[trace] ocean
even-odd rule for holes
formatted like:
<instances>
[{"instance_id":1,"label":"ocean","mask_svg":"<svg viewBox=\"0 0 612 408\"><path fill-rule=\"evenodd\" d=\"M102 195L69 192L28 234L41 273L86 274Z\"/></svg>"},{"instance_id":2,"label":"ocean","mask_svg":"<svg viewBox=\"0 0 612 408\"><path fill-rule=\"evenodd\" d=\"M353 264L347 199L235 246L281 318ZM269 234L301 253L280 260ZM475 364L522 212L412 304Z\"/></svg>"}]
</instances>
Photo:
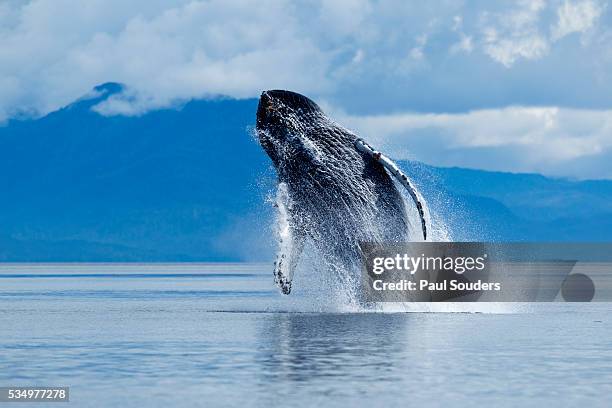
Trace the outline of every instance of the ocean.
<instances>
[{"instance_id":1,"label":"ocean","mask_svg":"<svg viewBox=\"0 0 612 408\"><path fill-rule=\"evenodd\" d=\"M468 405L519 406L610 406L612 402L612 308L610 303L456 304L408 306L387 312L362 311L337 305L332 292L319 292L316 283L300 292L298 276L296 294L281 296L273 284L270 264L4 264L0 266L0 386L70 386L70 407L215 407L284 406L297 407L328 406L464 406ZM19 404L38 407L46 404Z\"/></svg>"}]
</instances>

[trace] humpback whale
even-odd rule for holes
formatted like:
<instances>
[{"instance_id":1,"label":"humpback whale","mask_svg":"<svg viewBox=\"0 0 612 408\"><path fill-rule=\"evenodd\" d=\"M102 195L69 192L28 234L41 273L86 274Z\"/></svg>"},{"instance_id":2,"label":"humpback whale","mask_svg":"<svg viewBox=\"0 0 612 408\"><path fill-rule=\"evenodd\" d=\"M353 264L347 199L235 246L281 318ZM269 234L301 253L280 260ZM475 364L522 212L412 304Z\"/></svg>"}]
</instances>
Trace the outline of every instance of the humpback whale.
<instances>
[{"instance_id":1,"label":"humpback whale","mask_svg":"<svg viewBox=\"0 0 612 408\"><path fill-rule=\"evenodd\" d=\"M311 240L319 254L344 283L355 285L355 278L340 271L357 266L361 259L360 242L380 243L393 242L404 242L410 239L413 228L407 214L407 205L396 185L406 188L419 214L421 239L427 239L427 225L423 199L410 180L390 159L352 132L331 120L314 101L300 94L283 90L270 90L262 93L257 107L256 132L259 143L272 161L278 177L277 201L280 231L280 246L274 266L274 279L283 294L290 294L294 271L306 241Z\"/></svg>"}]
</instances>

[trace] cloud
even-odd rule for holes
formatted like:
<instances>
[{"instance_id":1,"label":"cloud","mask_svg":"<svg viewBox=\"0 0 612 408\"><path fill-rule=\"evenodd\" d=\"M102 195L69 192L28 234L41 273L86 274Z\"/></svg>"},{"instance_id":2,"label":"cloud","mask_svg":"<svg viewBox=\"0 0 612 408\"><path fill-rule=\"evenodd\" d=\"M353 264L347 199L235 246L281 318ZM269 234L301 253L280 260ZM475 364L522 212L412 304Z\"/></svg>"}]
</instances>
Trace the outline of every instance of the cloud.
<instances>
[{"instance_id":1,"label":"cloud","mask_svg":"<svg viewBox=\"0 0 612 408\"><path fill-rule=\"evenodd\" d=\"M520 59L531 60L541 59L549 53L552 46L564 37L573 33L586 33L594 29L606 6L594 0L581 0L575 1L565 0L561 3L553 1L549 8L544 0L520 0L514 9L492 13L488 12L482 13L482 18L485 24L482 34L483 49L492 59L509 68ZM548 20L546 14L556 7L557 18L555 23L550 25L550 36L545 27Z\"/></svg>"},{"instance_id":2,"label":"cloud","mask_svg":"<svg viewBox=\"0 0 612 408\"><path fill-rule=\"evenodd\" d=\"M566 1L557 9L558 21L552 28L552 39L556 41L572 33L583 33L593 28L596 22L603 12L604 6L601 5L594 1L589 0L574 2Z\"/></svg>"},{"instance_id":3,"label":"cloud","mask_svg":"<svg viewBox=\"0 0 612 408\"><path fill-rule=\"evenodd\" d=\"M460 40L456 43L451 46L450 51L452 54L461 52L470 53L472 52L474 48L472 40L472 37L464 35L462 35Z\"/></svg>"},{"instance_id":4,"label":"cloud","mask_svg":"<svg viewBox=\"0 0 612 408\"><path fill-rule=\"evenodd\" d=\"M470 3L454 0L438 3L408 3L398 0L319 0L307 6L290 0L235 1L155 0L7 0L0 2L0 120L15 116L44 114L69 103L99 84L112 81L125 83L126 93L97 108L103 114L136 114L189 99L221 94L240 98L257 96L261 89L288 88L330 100L348 110L363 113L396 110L440 111L468 110L509 105L555 105L592 108L612 107L612 70L608 69L611 62L612 35L608 27L611 19L609 9L595 0L504 3L500 2ZM574 33L588 34L591 41L579 43L564 40ZM527 69L521 62L530 62Z\"/></svg>"},{"instance_id":5,"label":"cloud","mask_svg":"<svg viewBox=\"0 0 612 408\"><path fill-rule=\"evenodd\" d=\"M540 15L546 4L543 0L524 0L519 2L518 7L510 12L494 14L490 16L485 13L484 18L490 18L494 20L493 25L487 25L484 30L484 50L491 58L507 67L512 66L519 58L532 59L540 58L548 52L548 40L539 32L539 23Z\"/></svg>"},{"instance_id":6,"label":"cloud","mask_svg":"<svg viewBox=\"0 0 612 408\"><path fill-rule=\"evenodd\" d=\"M257 95L262 83L270 86L279 85L316 92L330 84L326 77L330 56L301 34L288 3L276 1L259 1L256 6L246 1L175 2L174 7L163 7L160 2L148 2L88 1L84 7L75 7L75 2L65 0L49 1L39 0L23 5L18 13L19 23L0 37L0 59L7 62L0 67L0 78L8 91L1 96L0 104L6 116L20 109L46 112L70 102L97 84L109 81L121 82L127 84L131 94L121 104L115 101L99 110L110 113L112 106L125 108L128 100L133 102L130 112L166 106L178 100L217 94L245 97Z\"/></svg>"},{"instance_id":7,"label":"cloud","mask_svg":"<svg viewBox=\"0 0 612 408\"><path fill-rule=\"evenodd\" d=\"M612 110L595 111L552 107L510 107L501 109L489 109L457 114L423 114L413 113L367 116L356 116L338 112L334 113L340 121L397 159L414 159L441 166L456 166L516 172L535 172L555 176L586 178L612 178L612 169L608 164L612 158Z\"/></svg>"}]
</instances>

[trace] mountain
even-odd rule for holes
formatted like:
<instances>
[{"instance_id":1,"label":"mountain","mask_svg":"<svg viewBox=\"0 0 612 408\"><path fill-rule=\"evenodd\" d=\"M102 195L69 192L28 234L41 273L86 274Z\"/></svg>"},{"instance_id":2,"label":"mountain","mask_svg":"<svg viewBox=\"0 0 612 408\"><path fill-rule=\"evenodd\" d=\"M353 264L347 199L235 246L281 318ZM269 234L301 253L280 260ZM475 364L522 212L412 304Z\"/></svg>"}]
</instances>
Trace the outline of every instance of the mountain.
<instances>
[{"instance_id":1,"label":"mountain","mask_svg":"<svg viewBox=\"0 0 612 408\"><path fill-rule=\"evenodd\" d=\"M214 260L242 259L267 248L259 244L270 233L252 220L270 218L270 209L264 202L265 189L259 183L272 180L268 160L249 132L258 101L225 99L191 101L178 109L159 110L135 117L118 116L106 117L92 111L91 107L121 90L121 85L111 83L97 87L93 98L85 98L37 120L12 121L0 129L0 183L3 197L0 203L0 247L15 248L10 252L0 249L0 260L149 260L199 259ZM27 250L34 245L39 251Z\"/></svg>"},{"instance_id":2,"label":"mountain","mask_svg":"<svg viewBox=\"0 0 612 408\"><path fill-rule=\"evenodd\" d=\"M430 205L448 221L455 240L472 240L476 239L500 241L612 241L612 181L603 180L589 181L576 181L547 177L537 174L518 174L458 168L438 168L415 162L402 162L402 167L413 176L425 195L434 198Z\"/></svg>"},{"instance_id":3,"label":"mountain","mask_svg":"<svg viewBox=\"0 0 612 408\"><path fill-rule=\"evenodd\" d=\"M274 175L268 159L252 136L257 101L222 98L191 101L178 108L152 111L139 116L101 116L91 108L123 89L120 84L108 83L96 87L90 95L42 118L10 121L0 128L0 261L89 261L270 260L274 244L271 230L272 206L265 199L274 186ZM436 213L446 220L455 240L552 240L587 241L612 239L612 181L572 181L531 174L512 174L453 168L438 168L415 162L402 162L401 166L414 178Z\"/></svg>"}]
</instances>

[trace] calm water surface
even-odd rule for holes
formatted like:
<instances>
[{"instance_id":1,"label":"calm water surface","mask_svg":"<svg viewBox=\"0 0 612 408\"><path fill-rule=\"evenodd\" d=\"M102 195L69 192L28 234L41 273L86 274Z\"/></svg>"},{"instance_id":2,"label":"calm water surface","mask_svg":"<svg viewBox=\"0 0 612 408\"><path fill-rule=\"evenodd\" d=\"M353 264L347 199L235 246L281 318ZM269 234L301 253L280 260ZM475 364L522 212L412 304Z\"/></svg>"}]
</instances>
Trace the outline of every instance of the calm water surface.
<instances>
[{"instance_id":1,"label":"calm water surface","mask_svg":"<svg viewBox=\"0 0 612 408\"><path fill-rule=\"evenodd\" d=\"M70 406L160 407L223 406L456 406L493 404L497 406L610 406L612 402L612 305L608 303L578 304L538 304L527 307L480 310L486 313L364 313L344 312L325 307L325 301L299 292L293 298L281 297L272 284L270 265L238 264L136 264L128 265L0 265L0 385L70 385Z\"/></svg>"}]
</instances>

